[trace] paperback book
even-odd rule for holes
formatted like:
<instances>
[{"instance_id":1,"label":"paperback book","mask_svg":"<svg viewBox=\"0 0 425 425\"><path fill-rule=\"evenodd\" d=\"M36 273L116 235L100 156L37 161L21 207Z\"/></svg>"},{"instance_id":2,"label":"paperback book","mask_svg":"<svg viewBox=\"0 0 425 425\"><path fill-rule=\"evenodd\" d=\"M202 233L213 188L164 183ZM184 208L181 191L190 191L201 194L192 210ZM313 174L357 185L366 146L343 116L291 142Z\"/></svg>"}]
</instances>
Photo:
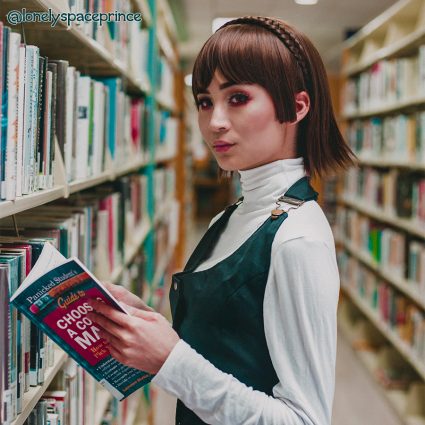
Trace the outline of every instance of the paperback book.
<instances>
[{"instance_id":1,"label":"paperback book","mask_svg":"<svg viewBox=\"0 0 425 425\"><path fill-rule=\"evenodd\" d=\"M22 284L12 297L11 301L19 311L44 332L70 356L89 373L118 400L122 400L139 388L151 381L152 377L149 373L125 366L112 357L106 345L106 341L99 336L99 327L87 317L87 313L93 310L88 300L96 299L111 305L125 314L129 314L114 297L90 272L77 258L67 259L50 244L46 243L38 260Z\"/></svg>"}]
</instances>

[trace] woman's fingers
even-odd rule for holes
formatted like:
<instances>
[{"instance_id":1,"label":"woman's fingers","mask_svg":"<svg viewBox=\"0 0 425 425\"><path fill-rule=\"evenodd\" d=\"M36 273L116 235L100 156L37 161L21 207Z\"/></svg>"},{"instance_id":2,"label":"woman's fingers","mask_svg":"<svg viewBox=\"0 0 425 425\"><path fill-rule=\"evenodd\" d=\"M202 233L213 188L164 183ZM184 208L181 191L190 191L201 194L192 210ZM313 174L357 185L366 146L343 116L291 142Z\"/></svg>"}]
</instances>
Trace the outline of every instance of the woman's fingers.
<instances>
[{"instance_id":1,"label":"woman's fingers","mask_svg":"<svg viewBox=\"0 0 425 425\"><path fill-rule=\"evenodd\" d=\"M128 316L124 313L109 305L103 302L97 300L91 299L90 303L96 313L100 314L106 317L119 325L124 326L128 324Z\"/></svg>"},{"instance_id":2,"label":"woman's fingers","mask_svg":"<svg viewBox=\"0 0 425 425\"><path fill-rule=\"evenodd\" d=\"M119 339L102 327L102 328L99 333L100 337L104 339L108 344L108 349L109 349L111 345L113 347L118 351L122 344L120 339Z\"/></svg>"}]
</instances>

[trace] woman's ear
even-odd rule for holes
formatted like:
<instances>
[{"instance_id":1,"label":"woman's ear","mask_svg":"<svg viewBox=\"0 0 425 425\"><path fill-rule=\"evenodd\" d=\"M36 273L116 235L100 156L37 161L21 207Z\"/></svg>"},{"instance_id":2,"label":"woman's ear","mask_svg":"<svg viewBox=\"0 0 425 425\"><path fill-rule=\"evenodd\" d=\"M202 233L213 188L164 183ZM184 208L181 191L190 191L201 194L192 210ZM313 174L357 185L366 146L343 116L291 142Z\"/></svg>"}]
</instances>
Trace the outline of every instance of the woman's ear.
<instances>
[{"instance_id":1,"label":"woman's ear","mask_svg":"<svg viewBox=\"0 0 425 425\"><path fill-rule=\"evenodd\" d=\"M310 106L310 99L308 94L305 90L301 92L297 93L295 97L296 107L296 121L292 123L297 123L303 119L307 114L309 112Z\"/></svg>"}]
</instances>

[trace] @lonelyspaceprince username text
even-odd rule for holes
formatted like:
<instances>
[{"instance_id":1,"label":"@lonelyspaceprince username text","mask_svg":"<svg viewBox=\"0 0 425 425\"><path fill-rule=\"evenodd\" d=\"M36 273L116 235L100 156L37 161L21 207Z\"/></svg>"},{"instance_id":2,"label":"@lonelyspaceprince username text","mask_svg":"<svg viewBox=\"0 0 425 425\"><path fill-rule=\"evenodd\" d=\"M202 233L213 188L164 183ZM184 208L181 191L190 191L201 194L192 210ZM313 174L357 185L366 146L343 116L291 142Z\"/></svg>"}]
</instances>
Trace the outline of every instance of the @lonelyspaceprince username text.
<instances>
[{"instance_id":1,"label":"@lonelyspaceprince username text","mask_svg":"<svg viewBox=\"0 0 425 425\"><path fill-rule=\"evenodd\" d=\"M36 12L28 11L25 7L20 10L13 10L7 13L6 17L9 24L14 25L22 23L50 23L51 27L55 27L59 22L65 22L69 26L74 22L78 24L89 22L97 22L101 27L104 22L134 22L132 21L141 22L142 20L141 13L127 13L115 11L116 12L100 13L72 13L68 12L54 13L50 8L45 12Z\"/></svg>"}]
</instances>

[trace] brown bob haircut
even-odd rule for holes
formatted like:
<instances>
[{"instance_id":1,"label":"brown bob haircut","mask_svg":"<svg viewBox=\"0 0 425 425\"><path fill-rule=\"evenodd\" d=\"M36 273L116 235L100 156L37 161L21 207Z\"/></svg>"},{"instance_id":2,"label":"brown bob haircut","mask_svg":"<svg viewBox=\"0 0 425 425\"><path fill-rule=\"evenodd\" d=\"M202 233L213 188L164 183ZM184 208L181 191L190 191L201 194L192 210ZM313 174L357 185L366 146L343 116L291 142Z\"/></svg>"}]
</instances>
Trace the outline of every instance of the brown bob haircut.
<instances>
[{"instance_id":1,"label":"brown bob haircut","mask_svg":"<svg viewBox=\"0 0 425 425\"><path fill-rule=\"evenodd\" d=\"M215 71L219 71L228 81L238 84L257 84L265 88L273 100L276 112L276 118L281 122L293 122L296 118L295 94L305 90L310 98L310 108L308 113L298 125L297 142L297 155L303 157L306 172L312 176L324 176L339 169L344 169L353 164L355 156L343 138L338 128L332 107L330 93L325 69L319 53L306 36L281 20L258 17L253 18L254 23L227 23L211 36L203 46L195 61L192 78L192 91L196 102L197 95L205 92L213 77ZM261 19L267 21L263 26L255 25L255 19ZM281 30L288 41L291 51L280 37ZM270 21L274 28L278 28L278 34L268 29Z\"/></svg>"}]
</instances>

